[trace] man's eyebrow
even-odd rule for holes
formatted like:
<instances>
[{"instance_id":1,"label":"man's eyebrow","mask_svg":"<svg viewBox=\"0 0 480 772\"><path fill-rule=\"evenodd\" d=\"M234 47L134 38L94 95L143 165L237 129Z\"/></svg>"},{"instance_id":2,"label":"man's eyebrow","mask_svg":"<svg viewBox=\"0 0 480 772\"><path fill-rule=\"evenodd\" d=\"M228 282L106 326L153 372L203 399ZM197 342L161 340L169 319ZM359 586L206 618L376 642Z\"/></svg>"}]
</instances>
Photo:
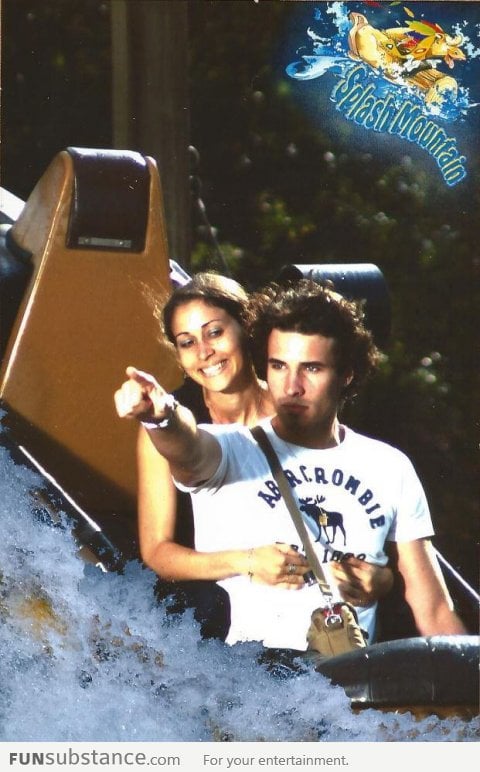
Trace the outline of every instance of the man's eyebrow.
<instances>
[{"instance_id":1,"label":"man's eyebrow","mask_svg":"<svg viewBox=\"0 0 480 772\"><path fill-rule=\"evenodd\" d=\"M304 361L300 362L300 366L303 367L315 366L318 367L326 367L325 363L321 360L314 360L310 361ZM281 364L286 364L285 361L274 357L269 357L267 361L268 364L274 364L272 363Z\"/></svg>"}]
</instances>

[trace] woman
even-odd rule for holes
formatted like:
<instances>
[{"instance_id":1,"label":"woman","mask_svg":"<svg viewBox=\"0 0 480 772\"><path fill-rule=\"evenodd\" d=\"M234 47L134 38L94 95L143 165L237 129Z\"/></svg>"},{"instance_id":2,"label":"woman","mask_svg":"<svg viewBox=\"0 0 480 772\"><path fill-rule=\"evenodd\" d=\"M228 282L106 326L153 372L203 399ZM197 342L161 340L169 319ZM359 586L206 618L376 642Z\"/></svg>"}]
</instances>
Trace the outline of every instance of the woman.
<instances>
[{"instance_id":1,"label":"woman","mask_svg":"<svg viewBox=\"0 0 480 772\"><path fill-rule=\"evenodd\" d=\"M200 387L203 403L198 408L190 405L198 420L221 424L241 423L251 427L272 413L272 405L266 384L258 379L253 368L243 324L248 297L242 287L232 279L210 273L200 273L184 286L176 289L160 313L164 334L176 349L179 361L187 377ZM156 451L145 430L140 429L137 454L138 474L138 506L140 549L143 561L162 578L170 581L201 580L218 580L241 574L248 575L254 581L299 590L305 585L303 573L309 572L307 562L296 546L276 543L246 550L234 550L219 552L198 552L178 535L186 516L185 494L178 495L173 484L167 462ZM368 604L387 593L392 583L392 571L352 558L349 562L337 565L336 578L345 599L357 605ZM155 382L149 375L132 368L127 368L128 380L115 395L118 414L143 420L152 415L152 404L149 397ZM306 571L293 574L289 568L292 564L303 567ZM198 415L202 408L207 410L207 415ZM183 393L180 401L187 402Z\"/></svg>"}]
</instances>

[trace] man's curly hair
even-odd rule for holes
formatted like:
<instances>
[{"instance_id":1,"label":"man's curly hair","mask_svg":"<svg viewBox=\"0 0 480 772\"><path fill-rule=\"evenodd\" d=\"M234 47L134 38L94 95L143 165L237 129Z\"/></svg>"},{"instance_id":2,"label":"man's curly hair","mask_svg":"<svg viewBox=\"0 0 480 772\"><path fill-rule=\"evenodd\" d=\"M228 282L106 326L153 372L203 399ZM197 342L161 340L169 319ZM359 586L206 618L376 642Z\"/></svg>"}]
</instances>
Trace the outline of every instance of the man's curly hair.
<instances>
[{"instance_id":1,"label":"man's curly hair","mask_svg":"<svg viewBox=\"0 0 480 772\"><path fill-rule=\"evenodd\" d=\"M267 369L268 341L272 330L290 331L308 335L315 334L334 339L335 366L338 374L353 372L352 382L345 387L343 398L348 399L355 395L359 386L376 367L380 354L374 343L372 335L364 326L361 304L344 298L333 290L328 284L322 285L310 279L301 279L283 286L273 283L251 295L249 304L247 325L254 364L259 376L265 378Z\"/></svg>"}]
</instances>

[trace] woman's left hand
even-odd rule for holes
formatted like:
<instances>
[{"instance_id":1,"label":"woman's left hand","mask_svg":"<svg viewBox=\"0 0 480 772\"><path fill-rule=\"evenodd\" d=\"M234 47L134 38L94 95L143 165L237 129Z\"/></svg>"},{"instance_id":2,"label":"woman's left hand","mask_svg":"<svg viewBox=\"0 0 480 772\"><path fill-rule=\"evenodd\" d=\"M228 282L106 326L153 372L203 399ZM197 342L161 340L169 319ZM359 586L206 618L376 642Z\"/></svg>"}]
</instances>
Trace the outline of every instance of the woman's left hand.
<instances>
[{"instance_id":1,"label":"woman's left hand","mask_svg":"<svg viewBox=\"0 0 480 772\"><path fill-rule=\"evenodd\" d=\"M382 567L359 559L354 556L340 562L332 562L330 566L340 592L344 600L356 606L367 607L383 597L389 592L393 584L393 572L388 566Z\"/></svg>"}]
</instances>

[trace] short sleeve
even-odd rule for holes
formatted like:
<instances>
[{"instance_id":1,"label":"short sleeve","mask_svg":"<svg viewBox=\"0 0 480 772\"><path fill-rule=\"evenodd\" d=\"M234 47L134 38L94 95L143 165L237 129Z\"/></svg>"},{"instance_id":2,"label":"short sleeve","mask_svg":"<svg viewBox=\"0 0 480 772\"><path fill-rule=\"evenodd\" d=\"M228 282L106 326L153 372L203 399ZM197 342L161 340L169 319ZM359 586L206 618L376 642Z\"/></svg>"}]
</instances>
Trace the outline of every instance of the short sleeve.
<instances>
[{"instance_id":1,"label":"short sleeve","mask_svg":"<svg viewBox=\"0 0 480 772\"><path fill-rule=\"evenodd\" d=\"M402 542L433 536L434 532L428 504L424 489L410 460L405 455L400 454L398 486L396 500L396 514L387 538L391 541Z\"/></svg>"}]
</instances>

